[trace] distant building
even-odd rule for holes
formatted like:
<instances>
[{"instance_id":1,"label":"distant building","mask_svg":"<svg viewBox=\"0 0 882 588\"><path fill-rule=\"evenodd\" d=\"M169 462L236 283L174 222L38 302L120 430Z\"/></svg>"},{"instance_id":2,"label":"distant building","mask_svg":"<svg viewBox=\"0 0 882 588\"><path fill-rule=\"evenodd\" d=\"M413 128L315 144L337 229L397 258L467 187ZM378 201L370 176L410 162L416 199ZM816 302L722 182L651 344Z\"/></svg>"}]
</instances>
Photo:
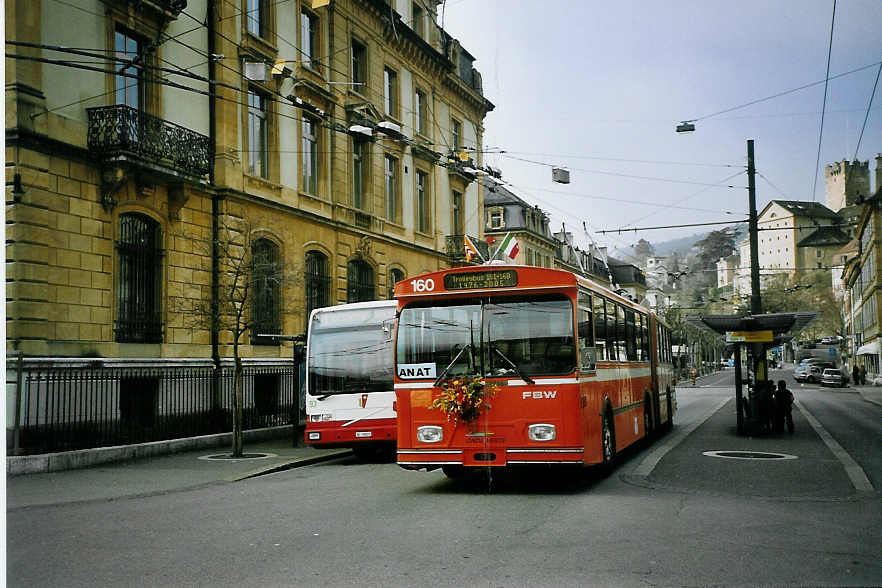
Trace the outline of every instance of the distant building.
<instances>
[{"instance_id":1,"label":"distant building","mask_svg":"<svg viewBox=\"0 0 882 588\"><path fill-rule=\"evenodd\" d=\"M575 246L572 232L561 231L553 235L558 244L558 248L555 255L555 267L583 275L608 288L610 284L609 278L610 274L609 268L606 263L606 248L600 248L593 245L589 245L589 250L585 251Z\"/></svg>"},{"instance_id":2,"label":"distant building","mask_svg":"<svg viewBox=\"0 0 882 588\"><path fill-rule=\"evenodd\" d=\"M826 198L827 208L837 212L844 208L860 203L870 195L870 178L868 161L862 162L856 160L851 162L844 159L840 162L835 162L825 166ZM879 159L877 155L877 165Z\"/></svg>"},{"instance_id":3,"label":"distant building","mask_svg":"<svg viewBox=\"0 0 882 588\"><path fill-rule=\"evenodd\" d=\"M633 264L618 260L610 257L608 263L614 284L612 287L616 292L623 290L625 295L629 297L637 303L642 303L646 297L647 291L646 276L640 268Z\"/></svg>"},{"instance_id":4,"label":"distant building","mask_svg":"<svg viewBox=\"0 0 882 588\"><path fill-rule=\"evenodd\" d=\"M519 264L543 267L553 267L557 243L550 233L548 216L542 209L525 201L501 184L483 176L482 182L485 188L484 195L484 231L487 236L495 239L496 245L490 245L491 254L506 234L512 233L519 243L519 250L514 261Z\"/></svg>"},{"instance_id":5,"label":"distant building","mask_svg":"<svg viewBox=\"0 0 882 588\"><path fill-rule=\"evenodd\" d=\"M873 196L865 200L862 213L855 228L855 240L837 253L839 260L846 259L841 275L845 293L843 297L846 311L846 332L849 343L848 351L854 361L865 366L870 378L882 374L882 338L879 333L882 322L882 281L878 266L882 260L882 246L879 239L882 229L882 180L877 166L877 189Z\"/></svg>"},{"instance_id":6,"label":"distant building","mask_svg":"<svg viewBox=\"0 0 882 588\"><path fill-rule=\"evenodd\" d=\"M849 237L842 227L842 220L839 215L820 203L805 201L772 200L758 215L758 260L761 282L768 276L785 273L793 280L798 280L805 272L832 267L836 252L849 241ZM750 294L750 258L749 241L746 237L738 246L738 254L742 261L734 277L735 293Z\"/></svg>"},{"instance_id":7,"label":"distant building","mask_svg":"<svg viewBox=\"0 0 882 588\"><path fill-rule=\"evenodd\" d=\"M651 256L646 259L645 277L648 285L659 288L670 284L670 275L672 268L668 267L669 263L668 257L662 256Z\"/></svg>"},{"instance_id":8,"label":"distant building","mask_svg":"<svg viewBox=\"0 0 882 588\"><path fill-rule=\"evenodd\" d=\"M717 272L717 287L721 288L729 286L733 286L736 272L740 266L741 258L735 251L730 255L719 259L716 264Z\"/></svg>"}]
</instances>

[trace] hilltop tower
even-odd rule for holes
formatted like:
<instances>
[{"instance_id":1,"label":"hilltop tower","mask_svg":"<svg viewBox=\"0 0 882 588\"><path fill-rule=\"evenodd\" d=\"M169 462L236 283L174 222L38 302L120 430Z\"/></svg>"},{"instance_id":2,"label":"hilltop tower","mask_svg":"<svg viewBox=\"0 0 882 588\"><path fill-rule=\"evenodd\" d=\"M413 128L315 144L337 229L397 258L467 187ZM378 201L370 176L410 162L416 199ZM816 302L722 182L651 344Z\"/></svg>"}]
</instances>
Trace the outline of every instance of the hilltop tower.
<instances>
[{"instance_id":1,"label":"hilltop tower","mask_svg":"<svg viewBox=\"0 0 882 588\"><path fill-rule=\"evenodd\" d=\"M834 211L838 211L844 208L858 203L870 195L869 161L861 162L856 160L851 163L844 159L840 162L835 162L825 166L826 194L826 201L827 207Z\"/></svg>"}]
</instances>

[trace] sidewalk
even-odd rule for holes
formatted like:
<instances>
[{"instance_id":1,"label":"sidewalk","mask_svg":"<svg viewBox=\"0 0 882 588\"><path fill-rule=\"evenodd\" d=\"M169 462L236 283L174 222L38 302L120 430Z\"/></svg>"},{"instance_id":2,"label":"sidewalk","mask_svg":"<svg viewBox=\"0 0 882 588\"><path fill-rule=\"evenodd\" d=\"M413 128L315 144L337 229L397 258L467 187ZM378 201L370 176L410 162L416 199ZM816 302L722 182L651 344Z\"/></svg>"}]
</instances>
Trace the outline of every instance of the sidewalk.
<instances>
[{"instance_id":1,"label":"sidewalk","mask_svg":"<svg viewBox=\"0 0 882 588\"><path fill-rule=\"evenodd\" d=\"M321 450L303 446L293 447L291 437L249 443L245 441L244 454L267 454L261 459L205 459L210 456L221 456L229 454L229 446L201 448L168 455L110 463L80 469L12 476L6 476L6 510L38 505L47 505L96 500L108 500L134 496L156 494L220 483L228 483L260 475L352 455L349 449Z\"/></svg>"},{"instance_id":2,"label":"sidewalk","mask_svg":"<svg viewBox=\"0 0 882 588\"><path fill-rule=\"evenodd\" d=\"M882 406L882 386L879 387L870 385L856 386L850 384L849 387L857 391L864 400L878 405Z\"/></svg>"}]
</instances>

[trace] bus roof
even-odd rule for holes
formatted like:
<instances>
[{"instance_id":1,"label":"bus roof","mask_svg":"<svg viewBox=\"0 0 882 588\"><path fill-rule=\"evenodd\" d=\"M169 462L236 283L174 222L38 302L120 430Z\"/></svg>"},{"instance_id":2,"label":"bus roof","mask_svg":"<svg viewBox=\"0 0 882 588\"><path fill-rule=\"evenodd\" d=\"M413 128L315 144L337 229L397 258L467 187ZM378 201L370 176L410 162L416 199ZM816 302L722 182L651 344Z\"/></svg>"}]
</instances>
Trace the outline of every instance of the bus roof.
<instances>
[{"instance_id":1,"label":"bus roof","mask_svg":"<svg viewBox=\"0 0 882 588\"><path fill-rule=\"evenodd\" d=\"M310 322L315 314L320 314L332 312L342 312L363 309L387 308L388 307L395 308L397 304L396 300L392 299L390 300L378 300L362 302L341 304L313 309L310 315Z\"/></svg>"},{"instance_id":2,"label":"bus roof","mask_svg":"<svg viewBox=\"0 0 882 588\"><path fill-rule=\"evenodd\" d=\"M550 289L581 286L604 295L642 313L650 313L648 309L610 290L606 287L591 280L568 271L560 269L518 265L482 265L478 266L466 266L431 272L400 281L395 285L394 292L396 299L404 299L415 297L449 295L462 295L470 293L486 293L510 289L516 286L524 290Z\"/></svg>"}]
</instances>

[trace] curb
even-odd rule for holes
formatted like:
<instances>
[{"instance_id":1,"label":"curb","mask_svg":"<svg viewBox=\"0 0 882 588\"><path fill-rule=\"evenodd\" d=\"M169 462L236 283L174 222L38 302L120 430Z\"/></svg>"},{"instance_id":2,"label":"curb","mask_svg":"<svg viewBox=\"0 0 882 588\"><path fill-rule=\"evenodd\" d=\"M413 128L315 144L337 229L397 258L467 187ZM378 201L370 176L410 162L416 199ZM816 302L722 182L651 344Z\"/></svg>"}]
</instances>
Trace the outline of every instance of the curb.
<instances>
[{"instance_id":1,"label":"curb","mask_svg":"<svg viewBox=\"0 0 882 588\"><path fill-rule=\"evenodd\" d=\"M352 449L342 449L340 450L331 450L324 454L308 457L293 458L287 461L267 466L228 478L228 481L235 482L296 468L332 460L353 455Z\"/></svg>"},{"instance_id":2,"label":"curb","mask_svg":"<svg viewBox=\"0 0 882 588\"><path fill-rule=\"evenodd\" d=\"M122 446L116 446L25 456L6 456L6 473L10 476L38 473L45 473L84 468L102 464L172 454L187 451L218 447L232 442L232 432ZM290 424L282 427L275 427L243 431L245 440L256 441L278 438L292 435Z\"/></svg>"}]
</instances>

